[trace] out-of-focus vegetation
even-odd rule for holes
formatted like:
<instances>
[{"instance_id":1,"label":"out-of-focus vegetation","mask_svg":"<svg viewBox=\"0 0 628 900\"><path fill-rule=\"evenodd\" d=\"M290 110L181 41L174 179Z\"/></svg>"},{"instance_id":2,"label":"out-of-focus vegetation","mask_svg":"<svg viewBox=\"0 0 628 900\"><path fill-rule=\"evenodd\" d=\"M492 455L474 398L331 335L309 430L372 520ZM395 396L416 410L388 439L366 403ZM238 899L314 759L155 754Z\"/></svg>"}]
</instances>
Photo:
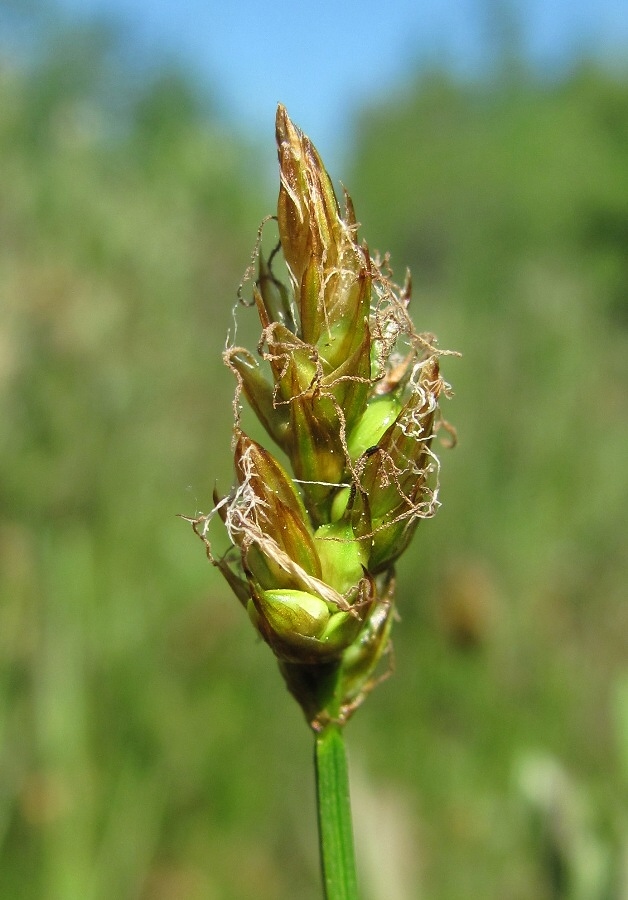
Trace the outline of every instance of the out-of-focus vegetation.
<instances>
[{"instance_id":1,"label":"out-of-focus vegetation","mask_svg":"<svg viewBox=\"0 0 628 900\"><path fill-rule=\"evenodd\" d=\"M0 82L0 896L30 900L245 900L319 897L309 734L266 649L253 641L248 623L179 514L209 508L214 480L230 483L231 381L219 358L236 293L261 218L274 204L251 181L260 174L250 148L224 131L181 76L165 75L138 88L119 119L97 90L111 74L93 42L86 57L77 36L27 66L3 65ZM343 173L371 248L391 249L398 277L407 263L414 270L414 319L464 356L446 363L457 396L447 411L461 435L457 450L443 452L442 511L419 532L400 569L395 676L374 693L348 729L365 900L465 900L470 897L525 900L617 900L627 895L628 692L628 555L628 81L591 64L554 83L538 83L522 69L511 79L464 86L443 73L423 77L385 107L365 112L359 123L353 173Z\"/></svg>"},{"instance_id":2,"label":"out-of-focus vegetation","mask_svg":"<svg viewBox=\"0 0 628 900\"><path fill-rule=\"evenodd\" d=\"M628 149L628 81L607 74L594 64L584 64L556 83L539 82L521 71L514 80L462 87L442 72L425 77L386 107L365 113L357 138L357 162L350 183L372 245L391 249L395 260L411 265L415 287L414 316L465 355L447 368L457 392L449 412L461 435L457 450L443 455L443 509L417 539L414 560L401 574L402 626L397 629L398 681L412 687L374 698L392 731L399 721L403 777L420 783L418 802L427 831L426 895L442 897L626 897L625 852L618 849L622 799L618 781L622 765L616 725L616 684L625 674L628 646L628 554ZM578 783L593 818L586 865L600 873L580 873L586 854L553 805L545 826L560 833L546 863L525 842L514 786L541 752Z\"/></svg>"}]
</instances>

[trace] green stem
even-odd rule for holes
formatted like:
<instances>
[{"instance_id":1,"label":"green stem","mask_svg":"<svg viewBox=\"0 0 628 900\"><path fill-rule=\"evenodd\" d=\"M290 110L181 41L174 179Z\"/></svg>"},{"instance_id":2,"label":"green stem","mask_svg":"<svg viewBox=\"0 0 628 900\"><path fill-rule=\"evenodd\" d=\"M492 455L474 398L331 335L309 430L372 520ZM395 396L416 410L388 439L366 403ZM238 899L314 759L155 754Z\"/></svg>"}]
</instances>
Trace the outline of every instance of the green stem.
<instances>
[{"instance_id":1,"label":"green stem","mask_svg":"<svg viewBox=\"0 0 628 900\"><path fill-rule=\"evenodd\" d=\"M331 724L315 737L315 763L320 851L323 879L326 900L357 900L357 886L347 765L343 734L337 725Z\"/></svg>"}]
</instances>

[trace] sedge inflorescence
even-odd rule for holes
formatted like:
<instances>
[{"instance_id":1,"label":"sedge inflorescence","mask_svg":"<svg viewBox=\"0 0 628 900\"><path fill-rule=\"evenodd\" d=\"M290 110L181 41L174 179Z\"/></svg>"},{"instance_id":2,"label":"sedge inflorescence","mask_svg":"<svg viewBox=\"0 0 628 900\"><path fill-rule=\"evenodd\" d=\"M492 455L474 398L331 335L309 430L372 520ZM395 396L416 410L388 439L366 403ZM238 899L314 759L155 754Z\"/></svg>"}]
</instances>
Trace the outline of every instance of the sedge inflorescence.
<instances>
[{"instance_id":1,"label":"sedge inflorescence","mask_svg":"<svg viewBox=\"0 0 628 900\"><path fill-rule=\"evenodd\" d=\"M434 336L417 332L408 313L411 290L409 274L403 287L394 283L387 259L374 258L357 236L358 226L349 194L345 193L342 213L327 173L314 146L278 106L276 126L280 173L277 225L286 274L280 277L276 250L266 259L257 244L252 300L260 319L261 334L256 353L232 343L227 346L223 359L236 378L234 437L235 485L224 498L215 493L212 513L191 520L195 531L203 538L211 561L220 569L261 635L275 653L287 683L315 729L331 718L344 722L373 686L381 657L388 650L394 603L394 563L408 544L419 521L432 516L438 507L439 464L433 437L443 425L438 400L451 392L440 373L440 356ZM290 463L285 467L271 451L247 435L240 419L244 399ZM231 545L224 555L216 556L208 539L208 525L216 514L222 519Z\"/></svg>"}]
</instances>

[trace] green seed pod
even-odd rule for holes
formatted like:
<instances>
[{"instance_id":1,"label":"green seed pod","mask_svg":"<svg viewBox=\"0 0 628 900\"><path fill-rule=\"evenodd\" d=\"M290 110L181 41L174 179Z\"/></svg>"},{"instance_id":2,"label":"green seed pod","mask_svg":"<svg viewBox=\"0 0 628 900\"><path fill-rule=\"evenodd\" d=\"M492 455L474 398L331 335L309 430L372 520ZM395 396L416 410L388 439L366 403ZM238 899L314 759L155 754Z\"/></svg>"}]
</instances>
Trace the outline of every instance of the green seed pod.
<instances>
[{"instance_id":1,"label":"green seed pod","mask_svg":"<svg viewBox=\"0 0 628 900\"><path fill-rule=\"evenodd\" d=\"M346 511L351 495L351 489L348 487L342 487L334 495L331 508L331 521L335 523L339 522L343 517Z\"/></svg>"},{"instance_id":2,"label":"green seed pod","mask_svg":"<svg viewBox=\"0 0 628 900\"><path fill-rule=\"evenodd\" d=\"M394 615L394 577L390 573L380 588L380 598L373 605L359 633L343 655L341 675L345 700L348 704L353 704L373 686L373 677L382 657L389 647L389 637Z\"/></svg>"},{"instance_id":3,"label":"green seed pod","mask_svg":"<svg viewBox=\"0 0 628 900\"><path fill-rule=\"evenodd\" d=\"M347 612L337 612L331 616L325 627L319 636L319 640L324 644L327 650L336 649L346 651L353 643L361 627L361 622L359 618Z\"/></svg>"},{"instance_id":4,"label":"green seed pod","mask_svg":"<svg viewBox=\"0 0 628 900\"><path fill-rule=\"evenodd\" d=\"M397 398L393 396L387 395L373 399L369 402L361 418L350 434L347 442L350 456L353 461L370 448L377 445L384 434L396 419L403 407Z\"/></svg>"},{"instance_id":5,"label":"green seed pod","mask_svg":"<svg viewBox=\"0 0 628 900\"><path fill-rule=\"evenodd\" d=\"M368 550L364 547L365 542L361 542L356 539L350 524L337 522L320 526L315 532L314 539L322 569L322 577L327 583L332 584L339 593L345 594L357 587L363 577L368 557Z\"/></svg>"},{"instance_id":6,"label":"green seed pod","mask_svg":"<svg viewBox=\"0 0 628 900\"><path fill-rule=\"evenodd\" d=\"M283 661L304 664L319 664L337 660L356 637L361 627L361 619L356 615L342 611L331 613L325 601L307 592L281 589L254 593L252 601L255 610L249 610L250 617L264 639L271 647L278 658Z\"/></svg>"},{"instance_id":7,"label":"green seed pod","mask_svg":"<svg viewBox=\"0 0 628 900\"><path fill-rule=\"evenodd\" d=\"M330 613L327 604L320 598L303 591L287 589L260 591L256 599L256 606L260 616L278 636L285 640L289 640L291 636L318 637L322 632L330 617Z\"/></svg>"}]
</instances>

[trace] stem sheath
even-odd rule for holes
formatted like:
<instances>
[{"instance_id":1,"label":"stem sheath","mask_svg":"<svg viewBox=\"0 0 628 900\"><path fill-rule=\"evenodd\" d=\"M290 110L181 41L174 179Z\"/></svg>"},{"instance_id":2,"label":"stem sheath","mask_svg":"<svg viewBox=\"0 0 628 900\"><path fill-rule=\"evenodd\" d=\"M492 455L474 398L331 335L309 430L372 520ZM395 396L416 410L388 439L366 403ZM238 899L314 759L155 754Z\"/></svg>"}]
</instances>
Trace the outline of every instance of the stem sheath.
<instances>
[{"instance_id":1,"label":"stem sheath","mask_svg":"<svg viewBox=\"0 0 628 900\"><path fill-rule=\"evenodd\" d=\"M323 880L326 900L358 900L347 764L342 730L336 725L329 725L315 737L315 765L320 852Z\"/></svg>"}]
</instances>

